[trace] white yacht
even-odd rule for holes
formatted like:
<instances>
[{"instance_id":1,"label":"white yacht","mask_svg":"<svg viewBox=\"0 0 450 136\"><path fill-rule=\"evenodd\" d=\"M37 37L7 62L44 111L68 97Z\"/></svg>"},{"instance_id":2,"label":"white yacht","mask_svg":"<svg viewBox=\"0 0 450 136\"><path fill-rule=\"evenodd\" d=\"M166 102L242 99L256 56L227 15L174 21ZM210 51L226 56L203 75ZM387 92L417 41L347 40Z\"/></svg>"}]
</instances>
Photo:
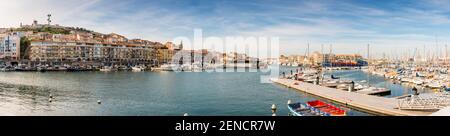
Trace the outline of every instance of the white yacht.
<instances>
[{"instance_id":1,"label":"white yacht","mask_svg":"<svg viewBox=\"0 0 450 136\"><path fill-rule=\"evenodd\" d=\"M111 66L105 66L99 70L103 72L117 71L117 69L116 69Z\"/></svg>"},{"instance_id":2,"label":"white yacht","mask_svg":"<svg viewBox=\"0 0 450 136\"><path fill-rule=\"evenodd\" d=\"M142 66L133 66L132 69L132 71L136 72L140 72L145 70L146 69Z\"/></svg>"}]
</instances>

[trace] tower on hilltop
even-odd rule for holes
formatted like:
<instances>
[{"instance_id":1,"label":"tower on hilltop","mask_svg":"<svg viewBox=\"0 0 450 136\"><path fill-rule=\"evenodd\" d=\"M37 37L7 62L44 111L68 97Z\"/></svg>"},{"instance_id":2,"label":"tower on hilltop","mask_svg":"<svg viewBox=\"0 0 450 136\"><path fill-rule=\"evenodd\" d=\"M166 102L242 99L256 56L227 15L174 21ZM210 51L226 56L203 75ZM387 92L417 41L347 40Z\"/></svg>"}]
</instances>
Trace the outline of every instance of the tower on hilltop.
<instances>
[{"instance_id":1,"label":"tower on hilltop","mask_svg":"<svg viewBox=\"0 0 450 136\"><path fill-rule=\"evenodd\" d=\"M48 25L52 24L51 23L51 16L53 15L49 14L47 15L48 19L47 17Z\"/></svg>"}]
</instances>

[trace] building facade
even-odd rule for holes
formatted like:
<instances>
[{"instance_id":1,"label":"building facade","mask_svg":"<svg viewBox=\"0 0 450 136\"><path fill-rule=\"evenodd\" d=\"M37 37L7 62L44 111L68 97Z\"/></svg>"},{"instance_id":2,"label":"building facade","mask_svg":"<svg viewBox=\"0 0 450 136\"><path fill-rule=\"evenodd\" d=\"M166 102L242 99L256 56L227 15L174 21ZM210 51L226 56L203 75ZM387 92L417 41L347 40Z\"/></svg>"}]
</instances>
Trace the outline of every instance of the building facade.
<instances>
[{"instance_id":1,"label":"building facade","mask_svg":"<svg viewBox=\"0 0 450 136\"><path fill-rule=\"evenodd\" d=\"M16 61L20 60L20 36L19 36L16 34L3 34L5 35L0 35L0 59L6 61Z\"/></svg>"},{"instance_id":2,"label":"building facade","mask_svg":"<svg viewBox=\"0 0 450 136\"><path fill-rule=\"evenodd\" d=\"M76 42L66 42L44 41L31 41L31 44L29 52L29 57L30 61L39 62L95 62L118 63L150 63L153 59L152 57L153 49L148 46L142 45L120 44L98 43Z\"/></svg>"}]
</instances>

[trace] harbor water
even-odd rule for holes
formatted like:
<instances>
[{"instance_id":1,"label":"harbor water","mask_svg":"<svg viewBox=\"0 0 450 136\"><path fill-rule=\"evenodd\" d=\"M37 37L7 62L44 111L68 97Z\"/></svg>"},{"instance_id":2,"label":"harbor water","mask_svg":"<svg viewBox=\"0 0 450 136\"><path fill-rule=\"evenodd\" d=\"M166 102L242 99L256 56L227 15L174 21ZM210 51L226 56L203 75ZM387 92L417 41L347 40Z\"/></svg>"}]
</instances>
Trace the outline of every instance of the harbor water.
<instances>
[{"instance_id":1,"label":"harbor water","mask_svg":"<svg viewBox=\"0 0 450 136\"><path fill-rule=\"evenodd\" d=\"M277 108L277 115L282 116L288 115L286 104L289 99L295 102L299 101L304 102L321 98L275 84L260 83L260 76L268 73L256 72L217 72L213 73L201 72L75 72L0 72L0 113L14 115L92 115L161 116L180 116L187 112L189 115L210 116L220 115L233 116L271 116L271 105L275 104ZM399 85L393 85L385 82L383 78L369 75L360 71L334 71L334 75L355 80L366 80L368 76L372 84L383 87L386 83L393 91L392 96L398 96L408 93L408 89ZM370 115L366 113L346 108L349 116ZM282 68L283 71L288 71L293 68Z\"/></svg>"}]
</instances>

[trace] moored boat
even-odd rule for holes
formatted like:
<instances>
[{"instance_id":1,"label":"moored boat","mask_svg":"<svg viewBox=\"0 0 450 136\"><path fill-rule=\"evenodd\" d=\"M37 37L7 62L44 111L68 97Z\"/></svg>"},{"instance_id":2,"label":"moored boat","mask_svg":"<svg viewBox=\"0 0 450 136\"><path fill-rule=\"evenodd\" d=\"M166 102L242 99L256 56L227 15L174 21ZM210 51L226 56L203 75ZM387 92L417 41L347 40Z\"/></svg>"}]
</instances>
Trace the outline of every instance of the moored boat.
<instances>
[{"instance_id":1,"label":"moored boat","mask_svg":"<svg viewBox=\"0 0 450 136\"><path fill-rule=\"evenodd\" d=\"M288 104L288 108L292 114L292 115L297 116L346 116L346 111L338 107L331 104L329 104L319 100L315 100L313 101L309 101L305 103L301 103L301 102L296 103Z\"/></svg>"},{"instance_id":2,"label":"moored boat","mask_svg":"<svg viewBox=\"0 0 450 136\"><path fill-rule=\"evenodd\" d=\"M331 104L326 103L320 100L313 100L315 101L311 101L307 102L307 105L315 108L322 112L329 114L331 116L344 116L346 115L346 111L338 107Z\"/></svg>"},{"instance_id":3,"label":"moored boat","mask_svg":"<svg viewBox=\"0 0 450 136\"><path fill-rule=\"evenodd\" d=\"M132 66L132 71L137 72L144 71L145 68L142 66L134 66L133 68Z\"/></svg>"},{"instance_id":4,"label":"moored boat","mask_svg":"<svg viewBox=\"0 0 450 136\"><path fill-rule=\"evenodd\" d=\"M106 66L102 68L101 67L100 71L104 72L117 71L117 69L112 67L113 66Z\"/></svg>"},{"instance_id":5,"label":"moored boat","mask_svg":"<svg viewBox=\"0 0 450 136\"><path fill-rule=\"evenodd\" d=\"M300 103L296 103L288 104L288 106L287 106L290 111L291 115L296 116L323 116L326 114L319 111L314 110L314 108L312 107L307 106L306 104L302 103L298 102Z\"/></svg>"}]
</instances>

